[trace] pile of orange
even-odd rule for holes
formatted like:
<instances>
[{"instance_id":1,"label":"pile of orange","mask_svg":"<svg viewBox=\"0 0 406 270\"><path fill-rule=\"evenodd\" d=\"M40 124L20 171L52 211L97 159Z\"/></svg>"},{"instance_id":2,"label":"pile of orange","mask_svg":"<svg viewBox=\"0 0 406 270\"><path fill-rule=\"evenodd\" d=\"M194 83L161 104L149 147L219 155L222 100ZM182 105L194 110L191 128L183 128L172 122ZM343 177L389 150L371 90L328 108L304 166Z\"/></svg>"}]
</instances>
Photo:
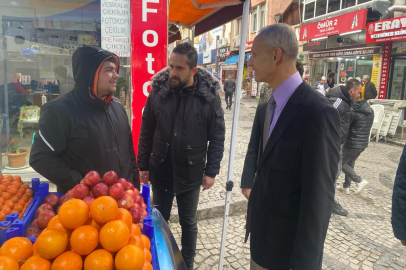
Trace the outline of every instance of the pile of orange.
<instances>
[{"instance_id":1,"label":"pile of orange","mask_svg":"<svg viewBox=\"0 0 406 270\"><path fill-rule=\"evenodd\" d=\"M28 206L32 200L33 191L29 189L29 185L23 183L20 176L4 175L0 174L0 221L4 221L7 215L15 212L19 213L19 218L21 219Z\"/></svg>"},{"instance_id":2,"label":"pile of orange","mask_svg":"<svg viewBox=\"0 0 406 270\"><path fill-rule=\"evenodd\" d=\"M58 215L51 219L46 229L42 231L33 245L26 238L18 237L6 241L0 249L0 269L21 270L35 269L48 270L131 270L152 270L151 262L150 241L141 231L138 225L132 223L131 214L126 209L118 208L117 203L112 197L103 196L96 199L90 207L83 201L78 199L73 199L64 203L59 210Z\"/></svg>"}]
</instances>

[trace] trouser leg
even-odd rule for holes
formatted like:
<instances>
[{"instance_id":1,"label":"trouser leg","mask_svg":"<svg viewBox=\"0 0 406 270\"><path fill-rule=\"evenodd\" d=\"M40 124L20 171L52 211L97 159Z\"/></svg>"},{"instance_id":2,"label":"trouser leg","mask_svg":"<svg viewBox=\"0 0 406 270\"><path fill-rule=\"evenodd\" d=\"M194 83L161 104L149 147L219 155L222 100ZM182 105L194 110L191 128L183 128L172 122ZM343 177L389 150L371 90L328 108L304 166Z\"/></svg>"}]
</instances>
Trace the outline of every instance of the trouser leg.
<instances>
[{"instance_id":1,"label":"trouser leg","mask_svg":"<svg viewBox=\"0 0 406 270\"><path fill-rule=\"evenodd\" d=\"M163 190L152 186L153 196L153 206L160 211L161 214L167 223L169 219L170 218L170 214L172 207L174 195L171 193L166 192Z\"/></svg>"},{"instance_id":2,"label":"trouser leg","mask_svg":"<svg viewBox=\"0 0 406 270\"><path fill-rule=\"evenodd\" d=\"M196 216L198 202L199 200L200 187L188 192L184 194L178 195L176 198L178 207L179 219L182 231L181 241L182 245L182 249L181 252L185 262L188 270L192 270L193 268L196 247L198 227L197 229L197 214Z\"/></svg>"},{"instance_id":3,"label":"trouser leg","mask_svg":"<svg viewBox=\"0 0 406 270\"><path fill-rule=\"evenodd\" d=\"M342 147L340 150L340 156L338 165L338 169L337 174L335 178L334 185L334 187L336 187L337 181L340 175L342 168L342 162L343 156Z\"/></svg>"},{"instance_id":4,"label":"trouser leg","mask_svg":"<svg viewBox=\"0 0 406 270\"><path fill-rule=\"evenodd\" d=\"M344 188L346 188L350 187L352 181L359 183L363 180L361 178L354 170L355 162L356 160L364 150L365 149L349 148L344 148L343 151L347 152L347 157L344 164L344 161L343 164L343 171L346 175L346 181L344 184Z\"/></svg>"}]
</instances>

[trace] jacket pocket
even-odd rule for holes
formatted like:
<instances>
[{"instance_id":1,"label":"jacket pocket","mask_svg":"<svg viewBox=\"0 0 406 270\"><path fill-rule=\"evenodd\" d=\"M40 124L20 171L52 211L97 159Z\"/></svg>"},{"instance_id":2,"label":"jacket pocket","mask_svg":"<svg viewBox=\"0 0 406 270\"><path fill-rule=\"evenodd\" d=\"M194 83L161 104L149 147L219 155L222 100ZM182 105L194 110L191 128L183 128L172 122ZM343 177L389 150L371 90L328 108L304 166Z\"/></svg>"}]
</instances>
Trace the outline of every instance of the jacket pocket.
<instances>
[{"instance_id":1,"label":"jacket pocket","mask_svg":"<svg viewBox=\"0 0 406 270\"><path fill-rule=\"evenodd\" d=\"M271 164L270 164L272 169L282 171L288 171L293 169L295 165L298 153L298 141L280 139L272 153Z\"/></svg>"},{"instance_id":2,"label":"jacket pocket","mask_svg":"<svg viewBox=\"0 0 406 270\"><path fill-rule=\"evenodd\" d=\"M159 142L155 142L157 143L154 143L152 151L150 157L150 165L153 166L157 166L162 163L165 162L169 146L169 143Z\"/></svg>"},{"instance_id":3,"label":"jacket pocket","mask_svg":"<svg viewBox=\"0 0 406 270\"><path fill-rule=\"evenodd\" d=\"M165 116L165 111L161 111L159 115L158 120L157 126L158 130L161 130L161 128L164 116Z\"/></svg>"},{"instance_id":4,"label":"jacket pocket","mask_svg":"<svg viewBox=\"0 0 406 270\"><path fill-rule=\"evenodd\" d=\"M207 152L203 151L201 153L194 155L188 155L187 160L188 166L187 164L188 169L189 179L190 182L195 182L202 181L202 179L204 171L206 158L206 153Z\"/></svg>"}]
</instances>

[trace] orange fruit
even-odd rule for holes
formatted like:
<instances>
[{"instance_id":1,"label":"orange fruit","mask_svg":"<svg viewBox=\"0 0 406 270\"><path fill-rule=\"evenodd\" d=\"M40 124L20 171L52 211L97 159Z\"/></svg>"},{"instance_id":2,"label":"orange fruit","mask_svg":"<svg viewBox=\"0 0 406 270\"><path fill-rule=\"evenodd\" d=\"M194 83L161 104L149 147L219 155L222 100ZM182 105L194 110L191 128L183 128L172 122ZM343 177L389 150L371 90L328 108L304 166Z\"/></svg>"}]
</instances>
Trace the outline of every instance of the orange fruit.
<instances>
[{"instance_id":1,"label":"orange fruit","mask_svg":"<svg viewBox=\"0 0 406 270\"><path fill-rule=\"evenodd\" d=\"M144 257L146 261L151 262L152 260L152 255L150 251L148 249L144 248Z\"/></svg>"},{"instance_id":2,"label":"orange fruit","mask_svg":"<svg viewBox=\"0 0 406 270\"><path fill-rule=\"evenodd\" d=\"M144 265L142 269L143 270L153 270L153 267L151 263L147 261L144 263Z\"/></svg>"},{"instance_id":3,"label":"orange fruit","mask_svg":"<svg viewBox=\"0 0 406 270\"><path fill-rule=\"evenodd\" d=\"M58 213L58 217L60 222L65 228L70 229L74 229L85 224L88 218L89 214L89 208L87 204L83 201L78 199L73 199L64 203L60 208Z\"/></svg>"},{"instance_id":4,"label":"orange fruit","mask_svg":"<svg viewBox=\"0 0 406 270\"><path fill-rule=\"evenodd\" d=\"M97 223L97 222L90 218L85 224L85 225L89 225L95 228L99 231L100 231L100 230L102 227L103 226Z\"/></svg>"},{"instance_id":5,"label":"orange fruit","mask_svg":"<svg viewBox=\"0 0 406 270\"><path fill-rule=\"evenodd\" d=\"M129 239L129 230L127 225L123 221L119 220L114 220L105 224L100 231L100 242L104 249L111 252L115 252L119 250L128 243Z\"/></svg>"},{"instance_id":6,"label":"orange fruit","mask_svg":"<svg viewBox=\"0 0 406 270\"><path fill-rule=\"evenodd\" d=\"M131 214L128 210L123 208L119 208L118 211L117 215L115 219L116 220L121 220L125 222L130 230L131 230L132 222L132 218Z\"/></svg>"},{"instance_id":7,"label":"orange fruit","mask_svg":"<svg viewBox=\"0 0 406 270\"><path fill-rule=\"evenodd\" d=\"M145 262L143 250L136 246L132 245L128 245L124 247L116 254L115 259L115 265L117 270L142 270Z\"/></svg>"},{"instance_id":8,"label":"orange fruit","mask_svg":"<svg viewBox=\"0 0 406 270\"><path fill-rule=\"evenodd\" d=\"M98 249L89 254L86 258L84 262L84 270L112 270L114 265L113 261L114 263L113 257L111 253L103 249Z\"/></svg>"},{"instance_id":9,"label":"orange fruit","mask_svg":"<svg viewBox=\"0 0 406 270\"><path fill-rule=\"evenodd\" d=\"M21 266L20 270L51 270L51 262L39 256L32 256Z\"/></svg>"},{"instance_id":10,"label":"orange fruit","mask_svg":"<svg viewBox=\"0 0 406 270\"><path fill-rule=\"evenodd\" d=\"M66 229L59 220L58 214L50 220L47 226L47 229L52 230L58 230L64 232L68 235L68 237L69 239L72 233L72 230Z\"/></svg>"},{"instance_id":11,"label":"orange fruit","mask_svg":"<svg viewBox=\"0 0 406 270\"><path fill-rule=\"evenodd\" d=\"M8 240L4 243L0 250L0 255L6 256L10 256L17 260L17 261L22 260L26 260L30 257L31 257L33 253L33 249L31 241L26 238L22 237L16 237ZM21 261L20 266L22 263Z\"/></svg>"},{"instance_id":12,"label":"orange fruit","mask_svg":"<svg viewBox=\"0 0 406 270\"><path fill-rule=\"evenodd\" d=\"M19 270L20 267L18 261L14 258L10 256L2 256L4 255L0 256L0 270Z\"/></svg>"},{"instance_id":13,"label":"orange fruit","mask_svg":"<svg viewBox=\"0 0 406 270\"><path fill-rule=\"evenodd\" d=\"M92 226L88 225L83 225L74 230L71 236L70 240L70 244L73 250L77 253L81 255L87 255L91 253L97 246L99 243L99 233L97 229Z\"/></svg>"},{"instance_id":14,"label":"orange fruit","mask_svg":"<svg viewBox=\"0 0 406 270\"><path fill-rule=\"evenodd\" d=\"M116 218L118 211L118 207L117 203L112 197L108 196L102 196L93 201L90 208L90 214L93 220L100 224L103 224L113 220Z\"/></svg>"},{"instance_id":15,"label":"orange fruit","mask_svg":"<svg viewBox=\"0 0 406 270\"><path fill-rule=\"evenodd\" d=\"M33 247L33 256L38 255L39 257L39 255L38 251L36 247L37 243L37 242L38 241L34 242Z\"/></svg>"},{"instance_id":16,"label":"orange fruit","mask_svg":"<svg viewBox=\"0 0 406 270\"><path fill-rule=\"evenodd\" d=\"M141 234L141 230L138 225L137 225L133 223L132 224L130 230L130 235L132 235L132 234L140 236Z\"/></svg>"},{"instance_id":17,"label":"orange fruit","mask_svg":"<svg viewBox=\"0 0 406 270\"><path fill-rule=\"evenodd\" d=\"M144 244L144 247L148 249L149 251L151 246L150 240L146 235L142 234L140 235L142 236L140 236Z\"/></svg>"},{"instance_id":18,"label":"orange fruit","mask_svg":"<svg viewBox=\"0 0 406 270\"><path fill-rule=\"evenodd\" d=\"M129 236L129 240L128 244L130 245L134 245L137 246L142 249L144 249L144 244L140 236L136 235L131 235Z\"/></svg>"},{"instance_id":19,"label":"orange fruit","mask_svg":"<svg viewBox=\"0 0 406 270\"><path fill-rule=\"evenodd\" d=\"M81 256L76 253L71 251L66 251L68 252L65 252L60 255L53 261L51 270L81 270L83 266L83 260Z\"/></svg>"},{"instance_id":20,"label":"orange fruit","mask_svg":"<svg viewBox=\"0 0 406 270\"><path fill-rule=\"evenodd\" d=\"M67 234L61 231L55 230L50 230L48 229L41 232L36 241L36 248L40 256L46 259L53 259L55 258L64 252L68 244L68 238Z\"/></svg>"}]
</instances>

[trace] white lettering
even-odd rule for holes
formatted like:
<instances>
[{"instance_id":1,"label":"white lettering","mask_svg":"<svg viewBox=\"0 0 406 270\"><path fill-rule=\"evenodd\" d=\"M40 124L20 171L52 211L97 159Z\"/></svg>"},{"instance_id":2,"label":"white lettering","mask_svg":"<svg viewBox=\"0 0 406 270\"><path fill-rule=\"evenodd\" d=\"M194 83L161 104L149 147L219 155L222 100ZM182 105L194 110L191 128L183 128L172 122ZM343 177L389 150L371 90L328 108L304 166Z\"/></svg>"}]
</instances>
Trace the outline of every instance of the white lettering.
<instances>
[{"instance_id":1,"label":"white lettering","mask_svg":"<svg viewBox=\"0 0 406 270\"><path fill-rule=\"evenodd\" d=\"M382 30L382 22L377 22L375 25L375 32L383 31Z\"/></svg>"},{"instance_id":2,"label":"white lettering","mask_svg":"<svg viewBox=\"0 0 406 270\"><path fill-rule=\"evenodd\" d=\"M149 96L148 87L150 87L152 84L152 82L150 81L146 82L143 84L143 94L147 97Z\"/></svg>"},{"instance_id":3,"label":"white lettering","mask_svg":"<svg viewBox=\"0 0 406 270\"><path fill-rule=\"evenodd\" d=\"M391 29L395 29L400 28L400 23L399 19L396 19L392 21Z\"/></svg>"},{"instance_id":4,"label":"white lettering","mask_svg":"<svg viewBox=\"0 0 406 270\"><path fill-rule=\"evenodd\" d=\"M402 26L402 28L406 28L406 17L402 18L400 18L400 22Z\"/></svg>"},{"instance_id":5,"label":"white lettering","mask_svg":"<svg viewBox=\"0 0 406 270\"><path fill-rule=\"evenodd\" d=\"M155 47L157 45L158 41L158 34L153 30L146 30L143 34L142 40L143 40L144 45L148 46L149 47ZM148 35L150 35L150 33L153 37L153 41L152 42L148 42Z\"/></svg>"},{"instance_id":6,"label":"white lettering","mask_svg":"<svg viewBox=\"0 0 406 270\"><path fill-rule=\"evenodd\" d=\"M153 74L155 73L153 69L152 68L152 61L153 63L155 59L153 58L151 53L148 53L148 55L146 59L144 60L146 60L148 64L147 66L148 72L149 74Z\"/></svg>"},{"instance_id":7,"label":"white lettering","mask_svg":"<svg viewBox=\"0 0 406 270\"><path fill-rule=\"evenodd\" d=\"M143 22L147 22L147 13L157 13L157 9L148 9L147 7L147 3L159 3L159 0L142 0L142 20Z\"/></svg>"}]
</instances>

